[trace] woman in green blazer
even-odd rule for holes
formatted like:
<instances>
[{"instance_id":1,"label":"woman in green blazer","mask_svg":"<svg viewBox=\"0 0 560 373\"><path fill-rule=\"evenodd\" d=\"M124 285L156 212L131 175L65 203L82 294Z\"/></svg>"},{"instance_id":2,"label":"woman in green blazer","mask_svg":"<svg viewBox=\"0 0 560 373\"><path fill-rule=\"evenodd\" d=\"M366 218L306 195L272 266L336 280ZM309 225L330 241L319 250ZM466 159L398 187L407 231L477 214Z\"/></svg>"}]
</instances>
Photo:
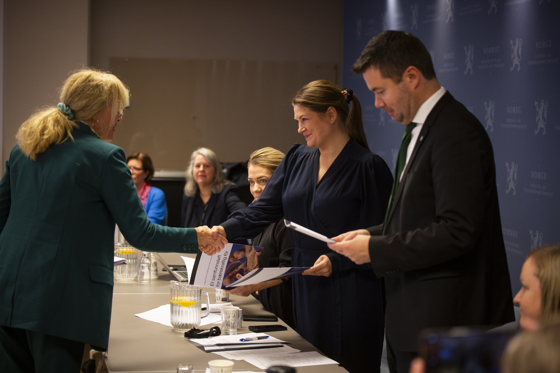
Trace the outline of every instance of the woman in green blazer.
<instances>
[{"instance_id":1,"label":"woman in green blazer","mask_svg":"<svg viewBox=\"0 0 560 373\"><path fill-rule=\"evenodd\" d=\"M127 240L136 248L162 252L194 252L199 248L210 255L222 249L226 241L212 239L209 228L172 228L151 224L138 197L122 149L109 143L129 98L128 89L113 75L92 70L83 70L70 76L64 85L58 107L46 109L35 114L22 125L17 135L18 143L11 152L0 187L0 372L79 371L84 342L104 351L108 345L113 285L114 228L116 223Z\"/></svg>"}]
</instances>

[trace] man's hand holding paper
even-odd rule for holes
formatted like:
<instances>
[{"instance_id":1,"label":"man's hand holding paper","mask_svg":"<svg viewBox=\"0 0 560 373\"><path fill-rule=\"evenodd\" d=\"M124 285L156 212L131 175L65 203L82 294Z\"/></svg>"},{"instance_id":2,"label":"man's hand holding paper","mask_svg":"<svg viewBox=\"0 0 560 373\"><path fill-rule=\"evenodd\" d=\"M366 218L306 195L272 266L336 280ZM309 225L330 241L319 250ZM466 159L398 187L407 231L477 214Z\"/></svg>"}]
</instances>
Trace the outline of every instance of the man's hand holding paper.
<instances>
[{"instance_id":1,"label":"man's hand holding paper","mask_svg":"<svg viewBox=\"0 0 560 373\"><path fill-rule=\"evenodd\" d=\"M357 264L363 264L371 262L369 251L369 245L370 233L364 229L351 231L332 238L336 242L327 244L329 248L347 257Z\"/></svg>"}]
</instances>

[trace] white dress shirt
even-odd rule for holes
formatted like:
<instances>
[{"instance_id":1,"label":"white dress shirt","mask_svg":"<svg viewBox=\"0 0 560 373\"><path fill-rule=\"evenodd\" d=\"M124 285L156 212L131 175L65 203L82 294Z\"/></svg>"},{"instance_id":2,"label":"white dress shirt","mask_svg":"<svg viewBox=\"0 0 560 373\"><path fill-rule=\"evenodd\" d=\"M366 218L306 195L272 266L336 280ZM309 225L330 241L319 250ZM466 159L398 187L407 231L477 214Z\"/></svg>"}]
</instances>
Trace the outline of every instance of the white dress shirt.
<instances>
[{"instance_id":1,"label":"white dress shirt","mask_svg":"<svg viewBox=\"0 0 560 373\"><path fill-rule=\"evenodd\" d=\"M412 121L417 124L411 133L411 140L408 146L405 167L408 162L410 157L418 138L418 136L422 129L424 123L427 117L437 103L443 96L446 92L445 87L440 87L438 91L437 91L421 105ZM401 178L402 180L402 173Z\"/></svg>"}]
</instances>

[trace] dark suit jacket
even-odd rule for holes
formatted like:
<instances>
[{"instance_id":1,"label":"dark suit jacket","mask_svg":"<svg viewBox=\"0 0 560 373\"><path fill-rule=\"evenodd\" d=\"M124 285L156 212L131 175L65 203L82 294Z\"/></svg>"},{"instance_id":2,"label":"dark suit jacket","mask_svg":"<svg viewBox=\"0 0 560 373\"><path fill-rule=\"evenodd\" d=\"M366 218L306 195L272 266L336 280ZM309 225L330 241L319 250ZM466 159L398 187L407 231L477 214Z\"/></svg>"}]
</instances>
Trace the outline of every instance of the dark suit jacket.
<instances>
[{"instance_id":1,"label":"dark suit jacket","mask_svg":"<svg viewBox=\"0 0 560 373\"><path fill-rule=\"evenodd\" d=\"M80 123L78 128L73 130L73 139L51 147L32 161L21 152L18 146L14 147L6 164L6 171L0 183L0 325L36 331L105 348L108 344L113 286L114 231L116 222L125 237L134 247L154 251L169 251L184 252L198 248L196 233L193 229L172 228L151 224L139 199L122 149L101 140L86 124Z\"/></svg>"},{"instance_id":2,"label":"dark suit jacket","mask_svg":"<svg viewBox=\"0 0 560 373\"><path fill-rule=\"evenodd\" d=\"M447 92L439 101L427 117L405 170L389 213L385 235L381 237L382 225L370 228L371 237L369 247L372 267L377 276L384 277L386 296L386 333L395 348L402 351L416 351L420 331L425 328L470 325L498 325L514 320L511 287L502 233L495 176L495 168L492 146L486 132L478 120Z\"/></svg>"},{"instance_id":3,"label":"dark suit jacket","mask_svg":"<svg viewBox=\"0 0 560 373\"><path fill-rule=\"evenodd\" d=\"M192 214L196 212L195 201L199 198L198 193L193 197L188 197L183 194L182 213L182 217L181 219L183 227L196 227L201 225L205 225L212 227L218 225L227 220L228 215L236 211L247 207L245 203L240 200L237 191L237 186L231 184L229 185L225 185L219 194L212 194L208 202L207 201L208 207L203 221L199 223L197 218Z\"/></svg>"}]
</instances>

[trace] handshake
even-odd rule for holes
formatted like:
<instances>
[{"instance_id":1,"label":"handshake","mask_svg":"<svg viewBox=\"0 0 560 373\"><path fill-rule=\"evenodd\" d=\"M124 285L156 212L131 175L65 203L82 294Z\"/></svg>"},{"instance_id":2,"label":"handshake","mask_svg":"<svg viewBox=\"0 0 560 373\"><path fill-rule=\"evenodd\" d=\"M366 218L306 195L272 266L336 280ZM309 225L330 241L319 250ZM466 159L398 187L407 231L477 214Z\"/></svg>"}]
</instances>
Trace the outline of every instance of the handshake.
<instances>
[{"instance_id":1,"label":"handshake","mask_svg":"<svg viewBox=\"0 0 560 373\"><path fill-rule=\"evenodd\" d=\"M221 226L215 226L211 229L207 226L195 227L197 235L199 250L209 255L213 255L221 251L228 242L224 228Z\"/></svg>"}]
</instances>

